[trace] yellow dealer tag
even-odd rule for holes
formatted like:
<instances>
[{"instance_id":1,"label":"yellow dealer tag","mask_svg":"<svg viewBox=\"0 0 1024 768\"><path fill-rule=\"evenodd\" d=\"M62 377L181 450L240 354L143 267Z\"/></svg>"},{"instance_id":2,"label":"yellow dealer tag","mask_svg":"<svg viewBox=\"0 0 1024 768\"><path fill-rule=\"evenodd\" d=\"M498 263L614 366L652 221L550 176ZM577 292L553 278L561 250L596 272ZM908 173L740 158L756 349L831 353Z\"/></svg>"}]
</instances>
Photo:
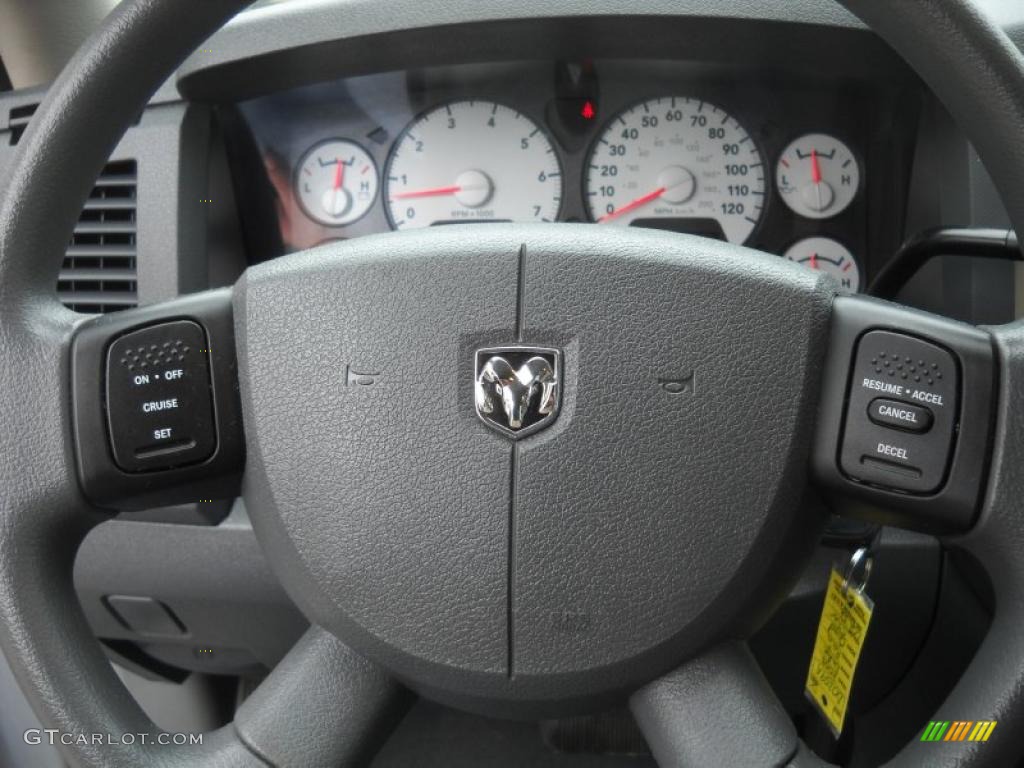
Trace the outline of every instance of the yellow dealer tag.
<instances>
[{"instance_id":1,"label":"yellow dealer tag","mask_svg":"<svg viewBox=\"0 0 1024 768\"><path fill-rule=\"evenodd\" d=\"M844 584L844 577L832 568L805 687L805 694L822 714L837 738L842 731L855 671L864 642L874 607L872 601L862 592Z\"/></svg>"}]
</instances>

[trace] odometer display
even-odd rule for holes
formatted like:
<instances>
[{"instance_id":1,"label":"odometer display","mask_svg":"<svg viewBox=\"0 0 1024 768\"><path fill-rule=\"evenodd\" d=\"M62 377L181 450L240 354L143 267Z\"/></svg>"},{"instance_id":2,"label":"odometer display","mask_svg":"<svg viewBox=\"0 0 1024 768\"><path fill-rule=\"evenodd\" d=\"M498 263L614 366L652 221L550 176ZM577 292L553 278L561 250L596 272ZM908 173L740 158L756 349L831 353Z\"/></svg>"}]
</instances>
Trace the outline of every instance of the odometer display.
<instances>
[{"instance_id":1,"label":"odometer display","mask_svg":"<svg viewBox=\"0 0 1024 768\"><path fill-rule=\"evenodd\" d=\"M712 103L688 97L662 97L638 104L614 116L594 145L586 172L585 191L590 214L597 223L627 225L656 219L650 225L663 227L670 220L676 220L673 229L702 233L718 232L730 242L743 243L748 239L762 214L765 191L764 162L756 143L736 119Z\"/></svg>"}]
</instances>

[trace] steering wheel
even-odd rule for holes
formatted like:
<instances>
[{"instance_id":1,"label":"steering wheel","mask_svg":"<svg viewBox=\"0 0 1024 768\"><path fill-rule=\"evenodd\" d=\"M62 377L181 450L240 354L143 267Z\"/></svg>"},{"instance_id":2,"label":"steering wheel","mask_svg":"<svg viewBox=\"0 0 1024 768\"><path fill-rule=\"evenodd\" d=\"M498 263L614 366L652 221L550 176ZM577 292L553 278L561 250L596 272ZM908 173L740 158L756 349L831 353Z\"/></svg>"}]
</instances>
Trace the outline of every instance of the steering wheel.
<instances>
[{"instance_id":1,"label":"steering wheel","mask_svg":"<svg viewBox=\"0 0 1024 768\"><path fill-rule=\"evenodd\" d=\"M1017 759L1024 709L1024 323L977 329L873 299L837 296L835 283L770 256L695 237L578 225L449 227L329 245L249 269L234 287L94 319L69 312L53 291L64 247L91 185L122 132L185 56L246 3L236 0L133 0L115 10L53 84L19 147L0 210L0 641L17 678L46 726L71 735L62 750L82 766L335 766L367 762L409 704L408 690L477 712L532 717L582 710L626 696L660 765L815 764L743 643L784 596L807 559L825 518L821 495L859 500L841 507L851 515L884 508L884 522L937 533L981 562L995 589L995 617L981 648L935 718L998 720L988 742L909 743L892 763L995 767ZM241 491L272 569L313 626L227 725L196 744L168 744L120 684L86 624L72 585L72 561L85 534L116 507L233 492L244 460ZM993 175L1019 232L1024 224L1024 60L1005 35L966 0L843 1L902 54L958 118ZM931 389L932 432L874 456L875 429L857 403L893 381L877 361L885 348L946 376ZM160 366L173 361L191 409L184 441L140 449L132 415L137 391ZM899 450L929 454L908 470Z\"/></svg>"}]
</instances>

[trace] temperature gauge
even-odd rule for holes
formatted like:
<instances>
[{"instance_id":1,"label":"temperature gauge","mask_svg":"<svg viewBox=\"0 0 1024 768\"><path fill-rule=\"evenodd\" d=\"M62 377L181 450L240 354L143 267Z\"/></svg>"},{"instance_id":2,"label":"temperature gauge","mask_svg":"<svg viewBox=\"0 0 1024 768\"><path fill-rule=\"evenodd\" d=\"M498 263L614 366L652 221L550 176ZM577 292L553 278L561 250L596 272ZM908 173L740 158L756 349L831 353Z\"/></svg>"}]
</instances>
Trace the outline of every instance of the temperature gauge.
<instances>
[{"instance_id":1,"label":"temperature gauge","mask_svg":"<svg viewBox=\"0 0 1024 768\"><path fill-rule=\"evenodd\" d=\"M352 223L364 215L372 205L377 195L379 180L374 161L362 147L352 141L336 139L317 144L304 155L296 172L295 185L296 196L304 212L314 220L328 226L340 226Z\"/></svg>"},{"instance_id":2,"label":"temperature gauge","mask_svg":"<svg viewBox=\"0 0 1024 768\"><path fill-rule=\"evenodd\" d=\"M785 258L803 265L811 269L825 271L833 275L845 291L856 292L860 289L861 279L860 271L856 261L848 249L837 241L826 237L810 237L796 242L784 254Z\"/></svg>"},{"instance_id":3,"label":"temperature gauge","mask_svg":"<svg viewBox=\"0 0 1024 768\"><path fill-rule=\"evenodd\" d=\"M776 169L776 183L781 196L787 205L799 215L813 219L823 219L837 215L848 207L857 193L859 182L859 168L855 158L847 145L834 137L824 134L808 134L793 141L781 154Z\"/></svg>"}]
</instances>

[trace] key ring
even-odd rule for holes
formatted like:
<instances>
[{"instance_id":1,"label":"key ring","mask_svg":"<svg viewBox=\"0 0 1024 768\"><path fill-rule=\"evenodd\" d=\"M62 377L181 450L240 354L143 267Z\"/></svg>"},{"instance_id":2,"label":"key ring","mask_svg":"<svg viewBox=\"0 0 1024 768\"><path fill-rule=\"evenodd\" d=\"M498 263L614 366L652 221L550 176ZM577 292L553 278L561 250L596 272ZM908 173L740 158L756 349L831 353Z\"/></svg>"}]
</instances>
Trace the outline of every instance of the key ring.
<instances>
[{"instance_id":1,"label":"key ring","mask_svg":"<svg viewBox=\"0 0 1024 768\"><path fill-rule=\"evenodd\" d=\"M857 594L862 594L868 583L872 570L874 557L870 554L869 547L861 547L856 550L851 557L849 562L844 571L842 587L843 595L847 596L851 587Z\"/></svg>"}]
</instances>

